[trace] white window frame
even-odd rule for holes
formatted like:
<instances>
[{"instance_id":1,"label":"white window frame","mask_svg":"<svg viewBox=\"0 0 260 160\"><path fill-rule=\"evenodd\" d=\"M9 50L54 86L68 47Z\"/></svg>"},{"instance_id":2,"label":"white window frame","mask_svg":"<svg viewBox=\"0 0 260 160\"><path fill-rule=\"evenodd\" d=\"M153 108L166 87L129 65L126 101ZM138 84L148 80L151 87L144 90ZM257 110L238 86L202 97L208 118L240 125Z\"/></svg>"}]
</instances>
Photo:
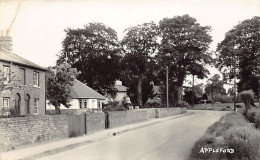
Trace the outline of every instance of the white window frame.
<instances>
[{"instance_id":1,"label":"white window frame","mask_svg":"<svg viewBox=\"0 0 260 160\"><path fill-rule=\"evenodd\" d=\"M38 115L39 101L39 99L35 98L34 99L33 106L34 108L33 113L36 115Z\"/></svg>"},{"instance_id":2,"label":"white window frame","mask_svg":"<svg viewBox=\"0 0 260 160\"><path fill-rule=\"evenodd\" d=\"M10 107L10 98L9 97L3 97L3 101L2 102L3 107L8 108ZM5 101L7 101L5 102ZM6 102L7 102L7 103Z\"/></svg>"},{"instance_id":3,"label":"white window frame","mask_svg":"<svg viewBox=\"0 0 260 160\"><path fill-rule=\"evenodd\" d=\"M83 105L83 100L81 99L79 99L79 108L81 109Z\"/></svg>"},{"instance_id":4,"label":"white window frame","mask_svg":"<svg viewBox=\"0 0 260 160\"><path fill-rule=\"evenodd\" d=\"M33 86L39 87L39 72L34 71L33 74ZM35 75L36 75L36 76L35 77ZM36 78L36 79L35 80L35 78Z\"/></svg>"},{"instance_id":5,"label":"white window frame","mask_svg":"<svg viewBox=\"0 0 260 160\"><path fill-rule=\"evenodd\" d=\"M3 75L5 79L4 82L5 83L10 83L10 66L5 66L4 64L3 69L3 74L5 75Z\"/></svg>"}]
</instances>

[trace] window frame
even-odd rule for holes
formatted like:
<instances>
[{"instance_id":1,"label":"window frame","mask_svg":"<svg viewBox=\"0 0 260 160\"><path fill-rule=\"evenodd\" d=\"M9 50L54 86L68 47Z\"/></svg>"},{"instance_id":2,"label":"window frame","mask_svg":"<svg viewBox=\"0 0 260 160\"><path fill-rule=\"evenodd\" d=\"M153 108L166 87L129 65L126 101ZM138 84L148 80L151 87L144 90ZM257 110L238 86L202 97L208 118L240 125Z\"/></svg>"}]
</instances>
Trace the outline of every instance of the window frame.
<instances>
[{"instance_id":1,"label":"window frame","mask_svg":"<svg viewBox=\"0 0 260 160\"><path fill-rule=\"evenodd\" d=\"M5 79L4 81L5 85L6 83L10 83L11 76L10 71L10 66L7 65L3 65L3 76ZM8 68L8 72L7 74L5 68ZM7 77L7 78L6 79L6 77Z\"/></svg>"},{"instance_id":2,"label":"window frame","mask_svg":"<svg viewBox=\"0 0 260 160\"><path fill-rule=\"evenodd\" d=\"M33 101L33 113L34 113L34 115L38 115L39 111L38 110L39 109L39 99L38 98L34 98L34 101ZM37 102L35 103L35 102ZM35 104L37 104L35 105ZM35 112L36 111L36 112Z\"/></svg>"},{"instance_id":3,"label":"window frame","mask_svg":"<svg viewBox=\"0 0 260 160\"><path fill-rule=\"evenodd\" d=\"M10 97L4 97L3 96L2 101L3 108L10 108ZM5 100L7 100L7 106L5 106Z\"/></svg>"},{"instance_id":4,"label":"window frame","mask_svg":"<svg viewBox=\"0 0 260 160\"><path fill-rule=\"evenodd\" d=\"M39 72L35 71L33 71L33 86L38 87L39 87ZM35 82L35 75L34 77L35 73L37 76L36 75L37 80ZM37 84L34 83L37 82Z\"/></svg>"}]
</instances>

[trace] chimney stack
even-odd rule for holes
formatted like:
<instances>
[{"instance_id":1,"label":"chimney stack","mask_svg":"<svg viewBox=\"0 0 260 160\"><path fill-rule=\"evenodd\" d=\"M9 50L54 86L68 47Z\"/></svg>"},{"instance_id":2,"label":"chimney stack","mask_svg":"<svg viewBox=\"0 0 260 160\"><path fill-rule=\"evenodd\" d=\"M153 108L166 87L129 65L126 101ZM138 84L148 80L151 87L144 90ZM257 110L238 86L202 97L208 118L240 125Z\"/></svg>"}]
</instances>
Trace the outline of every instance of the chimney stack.
<instances>
[{"instance_id":1,"label":"chimney stack","mask_svg":"<svg viewBox=\"0 0 260 160\"><path fill-rule=\"evenodd\" d=\"M0 47L1 47L9 51L12 51L12 37L8 36L6 31L1 31L0 42Z\"/></svg>"}]
</instances>

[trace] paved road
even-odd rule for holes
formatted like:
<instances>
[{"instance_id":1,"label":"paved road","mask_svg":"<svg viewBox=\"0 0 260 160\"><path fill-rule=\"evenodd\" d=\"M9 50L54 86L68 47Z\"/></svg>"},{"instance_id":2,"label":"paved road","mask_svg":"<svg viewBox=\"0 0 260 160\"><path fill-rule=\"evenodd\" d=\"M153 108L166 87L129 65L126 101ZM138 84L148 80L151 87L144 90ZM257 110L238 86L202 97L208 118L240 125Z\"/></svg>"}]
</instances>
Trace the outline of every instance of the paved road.
<instances>
[{"instance_id":1,"label":"paved road","mask_svg":"<svg viewBox=\"0 0 260 160\"><path fill-rule=\"evenodd\" d=\"M187 159L190 153L192 147L196 141L198 139L203 135L208 127L216 121L223 115L228 112L218 111L192 111L194 114L187 116L177 118L166 121L146 127L124 133L102 141L83 146L64 152L50 156L42 158L40 160L174 160L178 160Z\"/></svg>"}]
</instances>

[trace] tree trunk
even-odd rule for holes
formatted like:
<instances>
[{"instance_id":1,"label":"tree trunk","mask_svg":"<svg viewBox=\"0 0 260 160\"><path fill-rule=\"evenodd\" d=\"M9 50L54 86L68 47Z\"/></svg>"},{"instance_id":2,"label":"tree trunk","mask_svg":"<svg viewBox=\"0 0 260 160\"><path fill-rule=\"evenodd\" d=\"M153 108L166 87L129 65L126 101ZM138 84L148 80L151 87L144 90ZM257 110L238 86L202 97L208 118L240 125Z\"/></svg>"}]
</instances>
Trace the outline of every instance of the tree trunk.
<instances>
[{"instance_id":1,"label":"tree trunk","mask_svg":"<svg viewBox=\"0 0 260 160\"><path fill-rule=\"evenodd\" d=\"M178 87L178 102L182 102L183 100L183 93L182 95L183 91L183 85L179 86Z\"/></svg>"},{"instance_id":2,"label":"tree trunk","mask_svg":"<svg viewBox=\"0 0 260 160\"><path fill-rule=\"evenodd\" d=\"M56 114L60 114L60 107L59 106L55 106L55 108Z\"/></svg>"},{"instance_id":3,"label":"tree trunk","mask_svg":"<svg viewBox=\"0 0 260 160\"><path fill-rule=\"evenodd\" d=\"M139 106L142 107L143 106L142 97L142 85L143 75L142 74L138 76L137 92L137 101Z\"/></svg>"}]
</instances>

